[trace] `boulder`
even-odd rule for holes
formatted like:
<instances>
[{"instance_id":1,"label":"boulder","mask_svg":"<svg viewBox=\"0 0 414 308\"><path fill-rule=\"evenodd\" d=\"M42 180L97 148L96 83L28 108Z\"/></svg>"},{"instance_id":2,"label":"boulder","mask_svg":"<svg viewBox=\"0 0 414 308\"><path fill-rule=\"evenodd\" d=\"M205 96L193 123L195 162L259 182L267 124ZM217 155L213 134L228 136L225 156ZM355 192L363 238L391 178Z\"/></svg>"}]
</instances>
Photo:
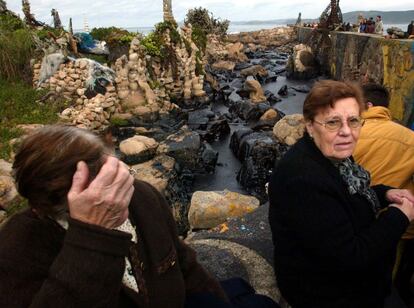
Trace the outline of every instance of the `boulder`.
<instances>
[{"instance_id":1,"label":"boulder","mask_svg":"<svg viewBox=\"0 0 414 308\"><path fill-rule=\"evenodd\" d=\"M227 99L227 100L229 103L231 105L239 103L241 100L242 102L242 97L236 92L238 91L233 91L229 96Z\"/></svg>"},{"instance_id":2,"label":"boulder","mask_svg":"<svg viewBox=\"0 0 414 308\"><path fill-rule=\"evenodd\" d=\"M144 181L150 184L156 188L159 192L165 195L169 181L175 176L175 162L174 158L170 157L166 155L160 155L151 160L144 163L137 164L130 167L135 171L134 177L138 180Z\"/></svg>"},{"instance_id":3,"label":"boulder","mask_svg":"<svg viewBox=\"0 0 414 308\"><path fill-rule=\"evenodd\" d=\"M202 139L210 143L216 140L218 140L230 133L230 127L228 123L228 120L223 116L222 116L217 119L208 122L206 129L202 131L198 131Z\"/></svg>"},{"instance_id":4,"label":"boulder","mask_svg":"<svg viewBox=\"0 0 414 308\"><path fill-rule=\"evenodd\" d=\"M266 202L268 198L265 185L266 186L270 179L271 171L274 167L276 163L286 151L286 146L280 145L270 132L254 132L251 130L245 130L241 132L236 132L232 135L231 142L231 146L232 150L242 163L242 165L237 175L237 179L241 186L248 192L259 199L261 203Z\"/></svg>"},{"instance_id":5,"label":"boulder","mask_svg":"<svg viewBox=\"0 0 414 308\"><path fill-rule=\"evenodd\" d=\"M2 175L11 176L12 172L12 164L2 159L0 159L0 176Z\"/></svg>"},{"instance_id":6,"label":"boulder","mask_svg":"<svg viewBox=\"0 0 414 308\"><path fill-rule=\"evenodd\" d=\"M302 114L294 114L292 115L288 115L283 118L274 125L273 132L274 136L282 143L290 146L294 144L303 136L305 129L305 122Z\"/></svg>"},{"instance_id":7,"label":"boulder","mask_svg":"<svg viewBox=\"0 0 414 308\"><path fill-rule=\"evenodd\" d=\"M242 70L240 73L243 77L252 76L257 77L264 78L268 76L268 72L263 66L259 65L255 65L248 68Z\"/></svg>"},{"instance_id":8,"label":"boulder","mask_svg":"<svg viewBox=\"0 0 414 308\"><path fill-rule=\"evenodd\" d=\"M0 178L0 208L5 209L6 209L12 204L19 198L20 198L15 185L13 178L10 176L5 175L1 175Z\"/></svg>"},{"instance_id":9,"label":"boulder","mask_svg":"<svg viewBox=\"0 0 414 308\"><path fill-rule=\"evenodd\" d=\"M240 118L247 121L255 121L259 119L266 111L270 109L270 106L266 103L253 103L248 100L246 101L242 101L239 103L231 106L229 109L230 112Z\"/></svg>"},{"instance_id":10,"label":"boulder","mask_svg":"<svg viewBox=\"0 0 414 308\"><path fill-rule=\"evenodd\" d=\"M199 134L186 129L184 129L174 134L169 136L162 142L160 144L157 150L158 154L166 154L170 156L175 158L176 160L181 166L186 167L192 170L198 169L200 166L200 152L202 149L201 139Z\"/></svg>"},{"instance_id":11,"label":"boulder","mask_svg":"<svg viewBox=\"0 0 414 308\"><path fill-rule=\"evenodd\" d=\"M266 111L260 118L261 121L272 121L278 118L278 114L276 110L272 109L270 109Z\"/></svg>"},{"instance_id":12,"label":"boulder","mask_svg":"<svg viewBox=\"0 0 414 308\"><path fill-rule=\"evenodd\" d=\"M265 96L268 102L273 105L274 104L278 103L278 102L282 101L282 99L278 97L269 90L266 90L264 93Z\"/></svg>"},{"instance_id":13,"label":"boulder","mask_svg":"<svg viewBox=\"0 0 414 308\"><path fill-rule=\"evenodd\" d=\"M252 78L248 77L248 78L245 83L245 89L250 92L250 99L252 103L260 103L266 101L266 96L265 98L264 92L259 82L256 80Z\"/></svg>"},{"instance_id":14,"label":"boulder","mask_svg":"<svg viewBox=\"0 0 414 308\"><path fill-rule=\"evenodd\" d=\"M192 229L199 229L212 228L224 222L228 219L242 216L253 211L259 207L260 203L256 198L225 190L223 191L214 191L212 192L198 191L193 194L188 215L189 222Z\"/></svg>"},{"instance_id":15,"label":"boulder","mask_svg":"<svg viewBox=\"0 0 414 308\"><path fill-rule=\"evenodd\" d=\"M218 158L219 153L212 148L208 143L204 143L204 149L201 155L201 158L205 167L205 171L209 173L214 173Z\"/></svg>"},{"instance_id":16,"label":"boulder","mask_svg":"<svg viewBox=\"0 0 414 308\"><path fill-rule=\"evenodd\" d=\"M319 66L315 56L312 51L311 47L303 44L298 45L294 46L293 53L290 57L288 61L286 69L288 78L296 79L300 79L304 80L313 78L317 76L319 72Z\"/></svg>"},{"instance_id":17,"label":"boulder","mask_svg":"<svg viewBox=\"0 0 414 308\"><path fill-rule=\"evenodd\" d=\"M387 30L386 30L388 34L397 38L404 38L405 36L405 34L403 30L397 27L389 27L391 28L387 28Z\"/></svg>"},{"instance_id":18,"label":"boulder","mask_svg":"<svg viewBox=\"0 0 414 308\"><path fill-rule=\"evenodd\" d=\"M278 92L278 95L286 97L287 95L288 97L288 89L287 85L285 85L281 87Z\"/></svg>"},{"instance_id":19,"label":"boulder","mask_svg":"<svg viewBox=\"0 0 414 308\"><path fill-rule=\"evenodd\" d=\"M158 147L158 143L154 139L143 136L138 135L131 138L125 140L120 143L121 158L125 163L130 164L138 164L151 159L155 156L156 151Z\"/></svg>"},{"instance_id":20,"label":"boulder","mask_svg":"<svg viewBox=\"0 0 414 308\"><path fill-rule=\"evenodd\" d=\"M233 71L235 67L236 64L234 62L230 61L225 61L221 60L221 61L216 62L212 64L213 69L220 70Z\"/></svg>"},{"instance_id":21,"label":"boulder","mask_svg":"<svg viewBox=\"0 0 414 308\"><path fill-rule=\"evenodd\" d=\"M248 59L244 52L243 53L244 46L242 43L238 42L232 44L230 44L226 46L227 51L228 53L227 55L228 59L239 62L244 62L248 60Z\"/></svg>"},{"instance_id":22,"label":"boulder","mask_svg":"<svg viewBox=\"0 0 414 308\"><path fill-rule=\"evenodd\" d=\"M214 118L215 116L214 112L209 109L210 108L206 108L204 109L203 109L192 111L188 113L188 124L191 129L205 129L210 119Z\"/></svg>"},{"instance_id":23,"label":"boulder","mask_svg":"<svg viewBox=\"0 0 414 308\"><path fill-rule=\"evenodd\" d=\"M180 172L174 158L164 155L158 155L153 160L140 164L134 165L131 167L135 172L134 177L138 180L144 181L152 185L165 197L172 209L173 215L177 224L180 235L186 234L189 228L188 219L189 198L188 197L189 192L188 190L191 185L192 180L192 175L185 175Z\"/></svg>"}]
</instances>

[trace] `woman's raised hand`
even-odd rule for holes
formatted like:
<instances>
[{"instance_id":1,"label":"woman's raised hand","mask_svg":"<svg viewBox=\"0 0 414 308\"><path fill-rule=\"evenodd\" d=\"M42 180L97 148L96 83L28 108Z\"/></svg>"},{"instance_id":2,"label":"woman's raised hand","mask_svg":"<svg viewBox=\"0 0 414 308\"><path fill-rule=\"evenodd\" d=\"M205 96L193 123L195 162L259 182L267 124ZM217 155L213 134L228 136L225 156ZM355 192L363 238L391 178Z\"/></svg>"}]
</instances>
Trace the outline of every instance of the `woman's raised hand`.
<instances>
[{"instance_id":1,"label":"woman's raised hand","mask_svg":"<svg viewBox=\"0 0 414 308\"><path fill-rule=\"evenodd\" d=\"M128 207L134 191L133 184L134 180L125 164L114 157L110 156L102 167L95 179L88 185L89 171L86 163L82 161L77 163L77 169L74 175L71 188L67 195L70 217L89 224L98 225L105 228L112 229L117 227L123 223L128 217Z\"/></svg>"}]
</instances>

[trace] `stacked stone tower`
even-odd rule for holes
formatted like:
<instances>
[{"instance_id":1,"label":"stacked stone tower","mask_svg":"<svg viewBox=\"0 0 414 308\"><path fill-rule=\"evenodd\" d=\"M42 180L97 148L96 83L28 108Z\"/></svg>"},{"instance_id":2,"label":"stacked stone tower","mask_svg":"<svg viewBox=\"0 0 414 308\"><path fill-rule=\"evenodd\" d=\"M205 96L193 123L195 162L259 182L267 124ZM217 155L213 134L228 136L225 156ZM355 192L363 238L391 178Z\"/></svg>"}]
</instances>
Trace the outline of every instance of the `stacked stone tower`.
<instances>
[{"instance_id":1,"label":"stacked stone tower","mask_svg":"<svg viewBox=\"0 0 414 308\"><path fill-rule=\"evenodd\" d=\"M168 21L175 22L175 20L172 11L172 0L163 0L163 9L164 21Z\"/></svg>"}]
</instances>

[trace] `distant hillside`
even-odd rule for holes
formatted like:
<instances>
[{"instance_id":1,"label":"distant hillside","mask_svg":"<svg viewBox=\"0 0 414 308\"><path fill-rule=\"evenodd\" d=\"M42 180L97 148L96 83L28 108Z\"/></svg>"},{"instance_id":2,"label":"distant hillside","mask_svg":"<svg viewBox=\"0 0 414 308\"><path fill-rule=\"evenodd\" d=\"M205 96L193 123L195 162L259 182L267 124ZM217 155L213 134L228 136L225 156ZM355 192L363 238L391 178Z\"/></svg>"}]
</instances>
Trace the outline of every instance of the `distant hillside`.
<instances>
[{"instance_id":1,"label":"distant hillside","mask_svg":"<svg viewBox=\"0 0 414 308\"><path fill-rule=\"evenodd\" d=\"M364 17L372 17L375 19L376 15L381 15L383 20L383 24L407 24L413 20L414 20L414 10L409 10L407 11L355 11L343 13L344 22L356 23L358 18L358 14L362 13ZM265 20L259 21L255 20L251 21L232 21L231 23L234 25L257 25L264 24L262 25L273 24L294 24L297 18L289 18L287 19L283 19ZM316 21L319 17L319 16L315 19L308 19L306 18L302 19L302 22L311 22Z\"/></svg>"},{"instance_id":2,"label":"distant hillside","mask_svg":"<svg viewBox=\"0 0 414 308\"><path fill-rule=\"evenodd\" d=\"M355 11L343 13L343 18L345 22L356 23L358 19L358 15L361 13L365 18L372 17L374 18L378 15L382 16L383 24L407 24L413 20L414 20L414 10L408 10L406 11Z\"/></svg>"}]
</instances>

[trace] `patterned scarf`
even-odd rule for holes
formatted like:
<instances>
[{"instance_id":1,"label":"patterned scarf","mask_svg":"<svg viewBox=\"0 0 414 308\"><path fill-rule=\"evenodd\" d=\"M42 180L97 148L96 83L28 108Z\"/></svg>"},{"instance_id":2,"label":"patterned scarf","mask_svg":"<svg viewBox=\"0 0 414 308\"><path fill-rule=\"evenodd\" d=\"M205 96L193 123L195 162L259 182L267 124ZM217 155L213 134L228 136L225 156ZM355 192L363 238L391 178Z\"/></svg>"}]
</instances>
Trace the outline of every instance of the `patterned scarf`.
<instances>
[{"instance_id":1,"label":"patterned scarf","mask_svg":"<svg viewBox=\"0 0 414 308\"><path fill-rule=\"evenodd\" d=\"M370 188L370 184L371 180L370 175L365 169L356 163L352 162L350 158L340 161L333 161L333 163L338 169L343 180L347 185L348 190L351 195L358 194L362 196L367 199L371 206L375 214L377 214L381 208L378 198L375 192Z\"/></svg>"}]
</instances>

